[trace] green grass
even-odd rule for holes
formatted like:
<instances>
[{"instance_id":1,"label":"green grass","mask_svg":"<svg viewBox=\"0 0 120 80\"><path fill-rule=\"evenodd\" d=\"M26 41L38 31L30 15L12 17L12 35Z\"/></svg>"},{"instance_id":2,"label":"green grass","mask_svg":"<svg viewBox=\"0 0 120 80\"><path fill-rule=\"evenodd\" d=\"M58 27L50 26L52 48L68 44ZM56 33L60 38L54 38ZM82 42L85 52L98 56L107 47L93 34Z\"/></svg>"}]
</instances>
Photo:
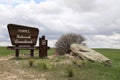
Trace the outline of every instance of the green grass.
<instances>
[{"instance_id":1,"label":"green grass","mask_svg":"<svg viewBox=\"0 0 120 80\"><path fill-rule=\"evenodd\" d=\"M69 80L69 77L72 80L119 80L120 78L119 73L120 75L120 62L117 62L115 61L114 65L111 67L106 66L101 64L102 63L97 63L87 62L84 67L79 68L79 67L73 64L71 65L66 64L64 65L60 65L54 66L49 63L52 63L52 60L45 59L41 59L36 61L36 65L34 67L35 70L39 72L37 73L43 73L47 74L46 76L47 80L67 80L65 79ZM45 67L47 66L47 67L49 66L52 68L47 68ZM44 67L43 63L44 64L47 65Z\"/></svg>"},{"instance_id":2,"label":"green grass","mask_svg":"<svg viewBox=\"0 0 120 80\"><path fill-rule=\"evenodd\" d=\"M55 66L50 70L48 70L45 72L49 74L49 76L47 76L47 80L62 80L69 79L68 75L69 76L70 76L72 72L72 75L75 75L71 77L71 80L119 80L120 78L119 74L120 76L120 49L94 49L97 51L101 53L107 57L111 59L112 63L112 67L109 67L104 65L100 63L86 62L84 67L78 68L80 67L73 65L75 64L70 65L70 66L66 64L67 65L63 65ZM70 68L68 67L73 68L69 70L65 68ZM49 60L48 62L53 62ZM59 59L63 59L65 58L61 58ZM67 70L67 74L66 72Z\"/></svg>"},{"instance_id":3,"label":"green grass","mask_svg":"<svg viewBox=\"0 0 120 80\"><path fill-rule=\"evenodd\" d=\"M15 50L11 50L6 48L7 47L0 47L0 56L5 56L13 54L14 55L15 54ZM31 52L28 50L20 50L20 54L25 53L25 54L29 54Z\"/></svg>"},{"instance_id":4,"label":"green grass","mask_svg":"<svg viewBox=\"0 0 120 80\"><path fill-rule=\"evenodd\" d=\"M28 62L29 64L29 60L27 59L22 59L24 60L20 59L19 62L20 60L23 66L22 68L28 70L28 71L32 69L32 70L36 71L37 74L41 74L42 73L46 74L45 76L47 80L119 80L120 78L120 49L93 49L99 52L107 57L111 59L112 63L112 67L109 67L104 65L100 63L94 62L87 62L86 61L85 66L81 67L76 66L74 63L71 65L66 64L62 65L55 65L57 66L52 65L53 62L58 62L65 59L63 58L65 57L61 57L56 61L56 59L51 60L46 58L47 59L43 59L35 58L35 65L33 67L29 67ZM0 50L0 56L6 56L4 55L14 54L14 51L11 50L7 50L5 47L1 47ZM55 49L53 48L49 50L48 51L48 55L52 55L53 54ZM23 53L26 53L26 51L23 51ZM68 77L69 75L71 76L72 74L72 77ZM66 69L69 68L71 69Z\"/></svg>"},{"instance_id":5,"label":"green grass","mask_svg":"<svg viewBox=\"0 0 120 80\"><path fill-rule=\"evenodd\" d=\"M52 55L54 53L55 49L56 48L50 48L48 51L48 55Z\"/></svg>"},{"instance_id":6,"label":"green grass","mask_svg":"<svg viewBox=\"0 0 120 80\"><path fill-rule=\"evenodd\" d=\"M7 47L0 47L0 56L6 56L12 54L14 55L15 54L15 50L11 50L6 48ZM29 54L31 52L28 50L20 50L20 54L25 53L25 54ZM52 55L54 52L54 48L52 48L48 50L48 55ZM35 49L35 53L38 53L40 51L36 50Z\"/></svg>"},{"instance_id":7,"label":"green grass","mask_svg":"<svg viewBox=\"0 0 120 80\"><path fill-rule=\"evenodd\" d=\"M5 47L0 47L0 56L4 56L12 54L16 53L15 52L14 50L7 50L7 48Z\"/></svg>"},{"instance_id":8,"label":"green grass","mask_svg":"<svg viewBox=\"0 0 120 80\"><path fill-rule=\"evenodd\" d=\"M120 62L120 49L93 49L99 52L113 60L119 60Z\"/></svg>"}]
</instances>

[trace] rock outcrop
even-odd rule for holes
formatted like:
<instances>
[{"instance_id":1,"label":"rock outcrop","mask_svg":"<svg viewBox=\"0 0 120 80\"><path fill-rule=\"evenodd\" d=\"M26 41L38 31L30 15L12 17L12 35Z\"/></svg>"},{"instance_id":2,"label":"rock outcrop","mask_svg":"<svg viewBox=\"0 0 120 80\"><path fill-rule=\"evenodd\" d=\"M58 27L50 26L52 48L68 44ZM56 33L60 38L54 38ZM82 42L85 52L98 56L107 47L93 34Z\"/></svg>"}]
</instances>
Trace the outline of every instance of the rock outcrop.
<instances>
[{"instance_id":1,"label":"rock outcrop","mask_svg":"<svg viewBox=\"0 0 120 80\"><path fill-rule=\"evenodd\" d=\"M96 52L96 51L91 49L79 44L71 44L70 49L71 49L71 53L72 55L80 57L81 59L86 60L86 59L94 62L99 62L103 63L107 65L111 65L111 60L98 52Z\"/></svg>"}]
</instances>

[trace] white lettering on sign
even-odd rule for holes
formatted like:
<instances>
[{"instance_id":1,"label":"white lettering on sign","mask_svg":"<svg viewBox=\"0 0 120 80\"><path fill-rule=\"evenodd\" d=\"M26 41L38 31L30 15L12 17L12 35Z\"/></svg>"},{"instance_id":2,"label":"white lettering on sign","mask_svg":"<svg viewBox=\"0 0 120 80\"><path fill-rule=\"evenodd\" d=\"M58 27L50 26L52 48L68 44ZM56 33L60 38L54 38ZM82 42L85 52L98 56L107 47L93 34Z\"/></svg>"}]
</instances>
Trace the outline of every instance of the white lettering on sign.
<instances>
[{"instance_id":1,"label":"white lettering on sign","mask_svg":"<svg viewBox=\"0 0 120 80\"><path fill-rule=\"evenodd\" d=\"M32 40L20 40L16 39L15 42L16 43L28 43L26 44L32 43Z\"/></svg>"},{"instance_id":2,"label":"white lettering on sign","mask_svg":"<svg viewBox=\"0 0 120 80\"><path fill-rule=\"evenodd\" d=\"M18 44L32 44L34 42L31 40L31 36L30 33L29 35L30 31L29 29L18 29L18 35L17 33L15 43Z\"/></svg>"},{"instance_id":3,"label":"white lettering on sign","mask_svg":"<svg viewBox=\"0 0 120 80\"><path fill-rule=\"evenodd\" d=\"M42 45L46 45L46 40L42 40Z\"/></svg>"},{"instance_id":4,"label":"white lettering on sign","mask_svg":"<svg viewBox=\"0 0 120 80\"><path fill-rule=\"evenodd\" d=\"M23 33L30 33L30 30L28 29L18 29L18 32Z\"/></svg>"},{"instance_id":5,"label":"white lettering on sign","mask_svg":"<svg viewBox=\"0 0 120 80\"><path fill-rule=\"evenodd\" d=\"M23 39L21 38L27 39L31 39L31 35L21 35L17 34L17 38Z\"/></svg>"}]
</instances>

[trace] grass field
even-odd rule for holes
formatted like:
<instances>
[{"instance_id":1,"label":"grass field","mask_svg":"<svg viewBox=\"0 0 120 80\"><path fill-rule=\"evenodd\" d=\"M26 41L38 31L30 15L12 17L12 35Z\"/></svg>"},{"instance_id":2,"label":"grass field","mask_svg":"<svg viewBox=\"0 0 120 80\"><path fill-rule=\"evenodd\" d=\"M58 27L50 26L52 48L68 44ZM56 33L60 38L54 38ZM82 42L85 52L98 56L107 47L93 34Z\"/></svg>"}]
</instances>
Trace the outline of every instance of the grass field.
<instances>
[{"instance_id":1,"label":"grass field","mask_svg":"<svg viewBox=\"0 0 120 80\"><path fill-rule=\"evenodd\" d=\"M15 51L16 50L7 50L7 48L5 47L0 47L0 56L6 56L12 54L14 55ZM28 50L20 50L20 53L29 54L31 52ZM54 48L52 48L48 50L48 55L52 55L54 51ZM38 50L35 50L35 53L38 53Z\"/></svg>"},{"instance_id":2,"label":"grass field","mask_svg":"<svg viewBox=\"0 0 120 80\"><path fill-rule=\"evenodd\" d=\"M51 59L34 59L35 63L34 67L29 67L28 63L29 59L19 59L18 61L20 62L21 66L17 67L22 69L20 70L24 70L28 72L29 74L29 72L36 75L37 73L37 75L44 74L44 75L46 79L47 80L119 80L120 78L120 49L93 49L101 53L107 57L111 59L112 63L112 67L109 67L104 65L100 63L89 62L85 62L85 66L78 68L80 67L73 65L75 64L69 65L57 65L55 66L51 65L51 63L56 62L58 62L63 59L64 61L64 57L60 58L57 59L59 60L54 59L50 60ZM9 56L10 54L14 54L14 51L10 50L8 50L4 47L0 47L0 54L1 58L3 56ZM49 56L50 54L51 56L54 51L54 49L50 49L48 52ZM29 51L21 51L21 53L29 53ZM13 63L11 62L16 61L16 58L15 60L7 61ZM73 75L70 77L68 77L68 75ZM29 79L25 78L23 79L27 80ZM36 51L35 51L36 53L38 52ZM0 65L1 67L3 66L1 65ZM32 80L31 78L30 80Z\"/></svg>"}]
</instances>

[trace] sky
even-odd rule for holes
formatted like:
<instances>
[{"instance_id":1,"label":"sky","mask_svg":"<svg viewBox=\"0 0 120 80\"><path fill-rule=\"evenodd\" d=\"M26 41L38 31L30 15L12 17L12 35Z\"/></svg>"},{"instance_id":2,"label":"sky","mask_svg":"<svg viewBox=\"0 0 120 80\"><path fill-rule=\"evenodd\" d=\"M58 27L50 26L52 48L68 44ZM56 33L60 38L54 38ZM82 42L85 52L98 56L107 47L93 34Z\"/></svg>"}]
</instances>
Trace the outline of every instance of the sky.
<instances>
[{"instance_id":1,"label":"sky","mask_svg":"<svg viewBox=\"0 0 120 80\"><path fill-rule=\"evenodd\" d=\"M11 23L16 24L28 26L32 26L38 28L39 28L40 31L39 36L40 38L43 35L45 35L47 40L49 41L49 46L53 47L54 46L56 41L58 40L61 35L68 33L75 33L83 35L86 39L85 43L86 43L88 47L93 48L119 48L120 50L120 0L0 0L0 46L6 46L11 45L10 39L7 28L7 24Z\"/></svg>"}]
</instances>

